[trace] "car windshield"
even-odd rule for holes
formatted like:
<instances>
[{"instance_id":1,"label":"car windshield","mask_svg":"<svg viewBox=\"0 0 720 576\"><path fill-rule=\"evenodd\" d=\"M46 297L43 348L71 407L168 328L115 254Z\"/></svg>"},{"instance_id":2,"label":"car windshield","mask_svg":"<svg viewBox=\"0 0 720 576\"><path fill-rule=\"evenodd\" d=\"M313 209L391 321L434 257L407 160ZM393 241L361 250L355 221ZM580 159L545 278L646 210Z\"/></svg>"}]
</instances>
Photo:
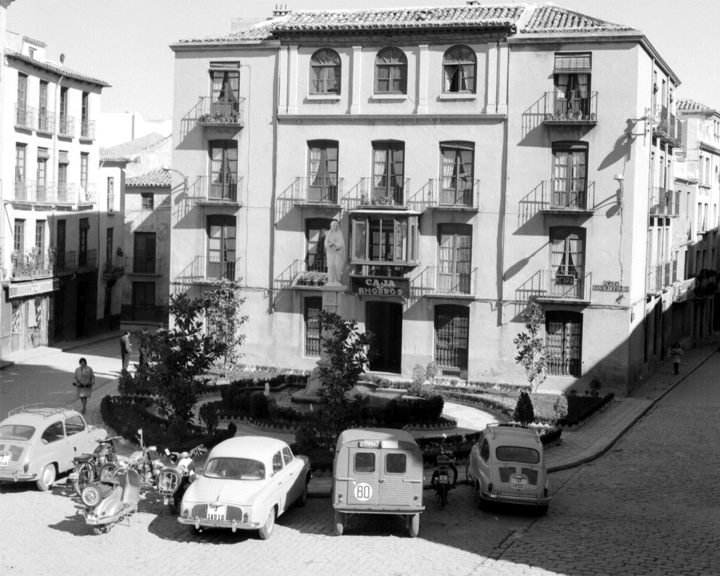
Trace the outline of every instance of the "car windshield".
<instances>
[{"instance_id":1,"label":"car windshield","mask_svg":"<svg viewBox=\"0 0 720 576\"><path fill-rule=\"evenodd\" d=\"M0 439L5 440L25 441L29 441L35 432L35 427L24 425L5 425L0 427Z\"/></svg>"},{"instance_id":2,"label":"car windshield","mask_svg":"<svg viewBox=\"0 0 720 576\"><path fill-rule=\"evenodd\" d=\"M237 479L240 480L261 480L265 479L265 468L264 464L258 461L244 458L214 458L209 461L204 470L204 476L212 478Z\"/></svg>"},{"instance_id":3,"label":"car windshield","mask_svg":"<svg viewBox=\"0 0 720 576\"><path fill-rule=\"evenodd\" d=\"M515 462L535 464L539 463L540 459L540 455L538 451L530 448L515 446L501 446L496 449L496 456L499 461L510 462Z\"/></svg>"}]
</instances>

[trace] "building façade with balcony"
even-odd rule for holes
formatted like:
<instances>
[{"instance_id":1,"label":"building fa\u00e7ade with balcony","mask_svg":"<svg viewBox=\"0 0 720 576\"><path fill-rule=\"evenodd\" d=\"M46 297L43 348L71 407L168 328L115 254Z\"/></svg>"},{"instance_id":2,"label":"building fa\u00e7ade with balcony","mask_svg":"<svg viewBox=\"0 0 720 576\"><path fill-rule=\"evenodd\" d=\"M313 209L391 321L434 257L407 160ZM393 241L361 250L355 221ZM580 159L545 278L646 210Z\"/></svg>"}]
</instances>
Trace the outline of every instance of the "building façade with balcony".
<instances>
[{"instance_id":1,"label":"building fa\u00e7ade with balcony","mask_svg":"<svg viewBox=\"0 0 720 576\"><path fill-rule=\"evenodd\" d=\"M103 261L102 252L108 234L121 235L121 228L112 232L112 226L106 219L106 190L98 188L100 161L95 135L94 117L99 112L101 93L108 84L46 59L45 43L7 31L3 37L4 57L1 132L2 200L3 220L1 234L2 297L0 302L1 350L16 350L90 335L101 329L104 303L98 296L103 280L98 271Z\"/></svg>"},{"instance_id":2,"label":"building fa\u00e7ade with balcony","mask_svg":"<svg viewBox=\"0 0 720 576\"><path fill-rule=\"evenodd\" d=\"M513 340L522 329L521 314L532 300L541 303L546 317L549 375L543 387L550 392L585 387L594 376L622 394L660 361L644 352L657 336L648 319L661 298L648 293L648 239L657 227L670 226L671 216L655 215L654 165L669 165L678 137L670 94L680 82L641 32L547 4L482 5L472 2L457 8L275 12L269 21L231 34L176 43L172 209L171 289L199 297L215 277L242 278L250 320L243 351L249 364L312 369L319 354L318 314L326 268L324 238L332 219L338 219L346 242L341 312L376 335L372 372L409 375L416 364L438 363L444 375L490 384L525 383L524 373L516 366ZM666 86L659 97L654 85Z\"/></svg>"}]
</instances>

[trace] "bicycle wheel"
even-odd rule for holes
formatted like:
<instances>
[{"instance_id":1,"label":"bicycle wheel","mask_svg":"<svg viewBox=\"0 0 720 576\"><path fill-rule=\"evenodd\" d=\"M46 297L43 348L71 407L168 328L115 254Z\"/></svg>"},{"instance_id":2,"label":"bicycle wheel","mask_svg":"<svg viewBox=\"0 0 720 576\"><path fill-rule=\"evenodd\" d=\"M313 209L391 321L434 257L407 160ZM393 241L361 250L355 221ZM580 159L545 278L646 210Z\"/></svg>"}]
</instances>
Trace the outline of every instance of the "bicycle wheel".
<instances>
[{"instance_id":1,"label":"bicycle wheel","mask_svg":"<svg viewBox=\"0 0 720 576\"><path fill-rule=\"evenodd\" d=\"M96 480L95 476L96 476L94 467L89 463L86 462L81 464L75 469L78 476L77 480L73 482L73 486L75 493L79 496L81 495L85 487Z\"/></svg>"}]
</instances>

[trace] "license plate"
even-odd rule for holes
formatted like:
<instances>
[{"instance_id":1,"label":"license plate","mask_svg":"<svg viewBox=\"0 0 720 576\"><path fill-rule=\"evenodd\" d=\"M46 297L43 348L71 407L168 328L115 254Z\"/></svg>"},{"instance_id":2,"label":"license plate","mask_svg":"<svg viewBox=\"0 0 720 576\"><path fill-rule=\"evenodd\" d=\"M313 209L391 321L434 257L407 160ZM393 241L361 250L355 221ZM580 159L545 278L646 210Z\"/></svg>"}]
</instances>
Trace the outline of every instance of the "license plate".
<instances>
[{"instance_id":1,"label":"license plate","mask_svg":"<svg viewBox=\"0 0 720 576\"><path fill-rule=\"evenodd\" d=\"M439 483L442 484L448 484L448 476L446 475L440 475L439 478Z\"/></svg>"},{"instance_id":2,"label":"license plate","mask_svg":"<svg viewBox=\"0 0 720 576\"><path fill-rule=\"evenodd\" d=\"M9 464L11 455L9 454L11 453L4 453L0 455L0 466L6 466Z\"/></svg>"},{"instance_id":3,"label":"license plate","mask_svg":"<svg viewBox=\"0 0 720 576\"><path fill-rule=\"evenodd\" d=\"M527 489L528 485L527 478L523 477L521 478L511 478L511 488L519 490L523 490Z\"/></svg>"},{"instance_id":4,"label":"license plate","mask_svg":"<svg viewBox=\"0 0 720 576\"><path fill-rule=\"evenodd\" d=\"M219 506L216 508L209 507L206 518L209 520L224 521L226 516L226 506Z\"/></svg>"},{"instance_id":5,"label":"license plate","mask_svg":"<svg viewBox=\"0 0 720 576\"><path fill-rule=\"evenodd\" d=\"M209 512L207 515L207 520L223 521L225 520L225 516L224 514L212 513Z\"/></svg>"}]
</instances>

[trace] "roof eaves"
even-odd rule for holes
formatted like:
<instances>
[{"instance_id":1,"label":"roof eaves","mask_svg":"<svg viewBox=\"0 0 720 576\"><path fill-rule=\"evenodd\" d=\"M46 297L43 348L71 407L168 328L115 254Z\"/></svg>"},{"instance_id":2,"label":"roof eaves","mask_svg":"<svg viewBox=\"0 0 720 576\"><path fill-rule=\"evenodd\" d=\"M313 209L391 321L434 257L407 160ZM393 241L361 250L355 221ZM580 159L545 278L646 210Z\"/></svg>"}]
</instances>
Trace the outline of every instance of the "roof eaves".
<instances>
[{"instance_id":1,"label":"roof eaves","mask_svg":"<svg viewBox=\"0 0 720 576\"><path fill-rule=\"evenodd\" d=\"M60 66L37 60L10 49L5 49L5 54L8 58L12 58L23 62L35 67L55 74L102 87L111 87L111 85L101 80L93 78Z\"/></svg>"}]
</instances>

